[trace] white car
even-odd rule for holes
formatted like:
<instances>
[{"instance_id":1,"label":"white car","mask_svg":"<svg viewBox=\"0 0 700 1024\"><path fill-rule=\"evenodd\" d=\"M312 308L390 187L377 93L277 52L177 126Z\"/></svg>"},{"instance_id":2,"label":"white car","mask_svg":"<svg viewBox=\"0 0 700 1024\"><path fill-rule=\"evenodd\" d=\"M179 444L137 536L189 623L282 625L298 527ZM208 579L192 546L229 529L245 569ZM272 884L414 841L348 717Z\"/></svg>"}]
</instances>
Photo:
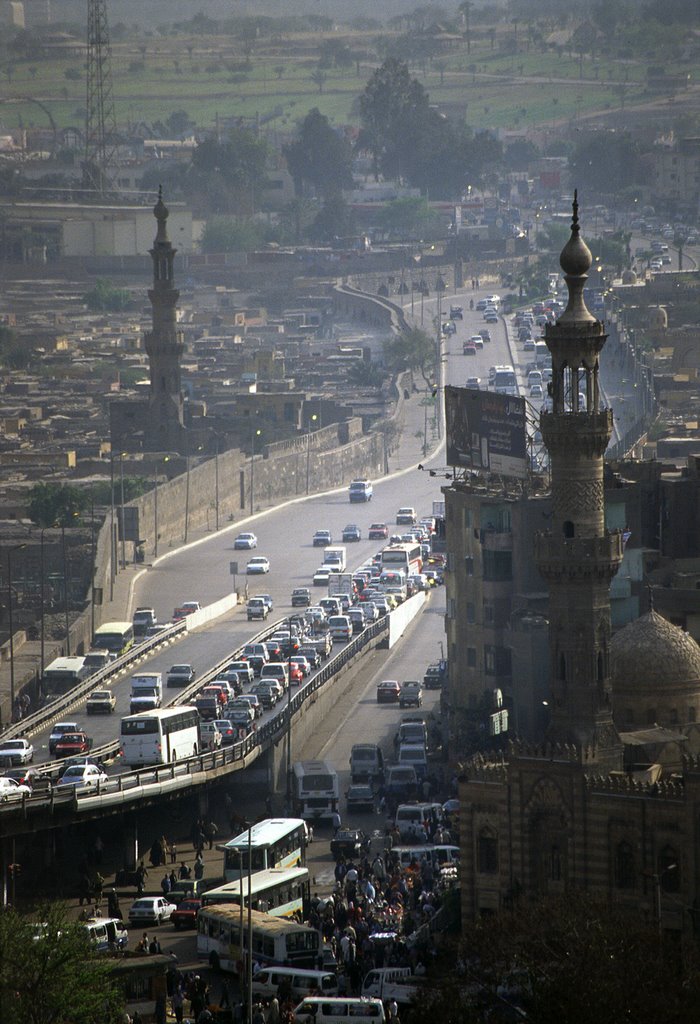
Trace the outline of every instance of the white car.
<instances>
[{"instance_id":1,"label":"white car","mask_svg":"<svg viewBox=\"0 0 700 1024\"><path fill-rule=\"evenodd\" d=\"M234 541L234 549L253 549L257 547L257 536L253 533L245 532L238 534Z\"/></svg>"},{"instance_id":2,"label":"white car","mask_svg":"<svg viewBox=\"0 0 700 1024\"><path fill-rule=\"evenodd\" d=\"M18 799L26 795L30 795L32 791L30 786L19 783L13 778L0 777L0 799L3 803L14 798Z\"/></svg>"},{"instance_id":3,"label":"white car","mask_svg":"<svg viewBox=\"0 0 700 1024\"><path fill-rule=\"evenodd\" d=\"M97 764L76 764L68 766L58 782L58 787L64 787L68 786L77 787L87 787L91 788L107 782L110 778Z\"/></svg>"},{"instance_id":4,"label":"white car","mask_svg":"<svg viewBox=\"0 0 700 1024\"><path fill-rule=\"evenodd\" d=\"M246 570L247 575L262 574L267 574L270 570L270 563L266 556L256 556L248 560Z\"/></svg>"},{"instance_id":5,"label":"white car","mask_svg":"<svg viewBox=\"0 0 700 1024\"><path fill-rule=\"evenodd\" d=\"M128 916L131 924L151 923L157 925L170 919L171 914L176 910L176 905L169 902L163 897L153 896L155 897L141 897L132 904Z\"/></svg>"},{"instance_id":6,"label":"white car","mask_svg":"<svg viewBox=\"0 0 700 1024\"><path fill-rule=\"evenodd\" d=\"M32 762L34 754L34 747L25 739L9 739L4 742L0 741L0 763L7 766L28 764Z\"/></svg>"}]
</instances>

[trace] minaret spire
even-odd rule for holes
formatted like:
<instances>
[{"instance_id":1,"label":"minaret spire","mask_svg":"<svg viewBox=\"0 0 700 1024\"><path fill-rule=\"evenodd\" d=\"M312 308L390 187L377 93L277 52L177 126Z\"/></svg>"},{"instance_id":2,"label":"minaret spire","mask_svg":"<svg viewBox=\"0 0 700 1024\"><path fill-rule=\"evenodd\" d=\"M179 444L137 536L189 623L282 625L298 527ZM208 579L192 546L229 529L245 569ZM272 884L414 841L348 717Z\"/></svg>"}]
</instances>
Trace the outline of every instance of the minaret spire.
<instances>
[{"instance_id":1,"label":"minaret spire","mask_svg":"<svg viewBox=\"0 0 700 1024\"><path fill-rule=\"evenodd\" d=\"M609 651L611 633L609 587L623 557L622 533L605 529L603 472L604 456L612 431L612 411L601 407L599 380L599 355L606 340L603 325L586 308L583 292L593 257L580 234L578 198L575 192L570 237L559 256L569 295L566 309L555 324L546 326L545 340L552 356L551 411L542 411L539 424L550 456L552 487L552 530L537 536L537 562L550 591L550 648L552 691L552 737L575 745L604 769L620 767L621 746L612 721Z\"/></svg>"},{"instance_id":2,"label":"minaret spire","mask_svg":"<svg viewBox=\"0 0 700 1024\"><path fill-rule=\"evenodd\" d=\"M153 247L150 251L153 265L153 285L148 293L152 308L153 329L145 335L145 343L150 365L150 389L149 402L150 428L146 441L147 448L158 451L181 450L184 426L184 402L182 393L180 363L184 347L181 333L177 329L177 304L180 292L174 287L174 260L176 253L168 237L167 226L169 212L163 200L162 184L158 191L158 198L153 210L157 223L157 229Z\"/></svg>"}]
</instances>

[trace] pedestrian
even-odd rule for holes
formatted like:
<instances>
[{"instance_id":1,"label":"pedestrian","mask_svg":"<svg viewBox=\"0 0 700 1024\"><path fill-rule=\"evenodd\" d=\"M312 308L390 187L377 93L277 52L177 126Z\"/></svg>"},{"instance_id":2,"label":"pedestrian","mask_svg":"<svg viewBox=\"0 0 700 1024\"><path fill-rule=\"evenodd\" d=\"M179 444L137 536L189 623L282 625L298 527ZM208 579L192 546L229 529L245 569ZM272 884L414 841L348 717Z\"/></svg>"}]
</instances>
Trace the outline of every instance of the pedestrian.
<instances>
[{"instance_id":1,"label":"pedestrian","mask_svg":"<svg viewBox=\"0 0 700 1024\"><path fill-rule=\"evenodd\" d=\"M144 864L143 860L141 860L135 872L136 880L137 894L139 897L143 895L145 888L145 881L148 877L148 872Z\"/></svg>"},{"instance_id":2,"label":"pedestrian","mask_svg":"<svg viewBox=\"0 0 700 1024\"><path fill-rule=\"evenodd\" d=\"M205 827L205 834L209 844L209 849L213 850L213 844L218 834L218 827L214 821L210 820Z\"/></svg>"},{"instance_id":3,"label":"pedestrian","mask_svg":"<svg viewBox=\"0 0 700 1024\"><path fill-rule=\"evenodd\" d=\"M184 861L180 864L179 875L179 880L189 880L191 877L191 870Z\"/></svg>"},{"instance_id":4,"label":"pedestrian","mask_svg":"<svg viewBox=\"0 0 700 1024\"><path fill-rule=\"evenodd\" d=\"M144 932L141 939L136 948L136 952L148 953L149 949L149 942L147 932Z\"/></svg>"},{"instance_id":5,"label":"pedestrian","mask_svg":"<svg viewBox=\"0 0 700 1024\"><path fill-rule=\"evenodd\" d=\"M341 826L341 818L339 813L336 809L332 815L332 826L334 831L334 835L337 833Z\"/></svg>"},{"instance_id":6,"label":"pedestrian","mask_svg":"<svg viewBox=\"0 0 700 1024\"><path fill-rule=\"evenodd\" d=\"M122 920L122 915L116 890L113 887L108 894L108 915L112 918Z\"/></svg>"},{"instance_id":7,"label":"pedestrian","mask_svg":"<svg viewBox=\"0 0 700 1024\"><path fill-rule=\"evenodd\" d=\"M158 939L155 935L151 940L149 944L148 949L149 954L154 955L161 953L161 947Z\"/></svg>"},{"instance_id":8,"label":"pedestrian","mask_svg":"<svg viewBox=\"0 0 700 1024\"><path fill-rule=\"evenodd\" d=\"M170 856L170 863L173 864L177 863L177 848L175 842L171 843L169 848Z\"/></svg>"},{"instance_id":9,"label":"pedestrian","mask_svg":"<svg viewBox=\"0 0 700 1024\"><path fill-rule=\"evenodd\" d=\"M176 885L178 879L175 870L171 869L169 876L170 886L170 890L173 891Z\"/></svg>"},{"instance_id":10,"label":"pedestrian","mask_svg":"<svg viewBox=\"0 0 700 1024\"><path fill-rule=\"evenodd\" d=\"M176 1024L182 1024L184 1013L184 999L181 985L179 983L176 987L171 999L171 1005L173 1014L175 1018Z\"/></svg>"},{"instance_id":11,"label":"pedestrian","mask_svg":"<svg viewBox=\"0 0 700 1024\"><path fill-rule=\"evenodd\" d=\"M204 875L204 863L203 859L198 855L195 861L194 868L194 876L195 880L201 880Z\"/></svg>"},{"instance_id":12,"label":"pedestrian","mask_svg":"<svg viewBox=\"0 0 700 1024\"><path fill-rule=\"evenodd\" d=\"M161 887L163 895L167 897L171 890L170 877L166 871L161 882Z\"/></svg>"}]
</instances>

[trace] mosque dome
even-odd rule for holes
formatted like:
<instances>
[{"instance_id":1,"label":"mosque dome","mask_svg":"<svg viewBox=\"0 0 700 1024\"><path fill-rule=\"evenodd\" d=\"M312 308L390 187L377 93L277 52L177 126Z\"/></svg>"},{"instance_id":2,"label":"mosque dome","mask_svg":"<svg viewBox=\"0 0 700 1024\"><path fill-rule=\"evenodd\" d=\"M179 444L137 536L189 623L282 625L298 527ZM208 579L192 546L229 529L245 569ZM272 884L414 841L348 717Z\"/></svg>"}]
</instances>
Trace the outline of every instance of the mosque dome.
<instances>
[{"instance_id":1,"label":"mosque dome","mask_svg":"<svg viewBox=\"0 0 700 1024\"><path fill-rule=\"evenodd\" d=\"M665 308L661 306L650 306L648 312L648 324L650 329L655 330L665 330L668 326L668 316Z\"/></svg>"},{"instance_id":2,"label":"mosque dome","mask_svg":"<svg viewBox=\"0 0 700 1024\"><path fill-rule=\"evenodd\" d=\"M651 611L626 626L613 637L611 643L612 675L613 690L617 694L620 688L649 691L681 686L689 683L700 689L700 647L691 636L671 623L655 611Z\"/></svg>"},{"instance_id":3,"label":"mosque dome","mask_svg":"<svg viewBox=\"0 0 700 1024\"><path fill-rule=\"evenodd\" d=\"M637 275L634 270L629 268L623 271L622 277L622 281L623 285L629 285L636 284L638 280Z\"/></svg>"}]
</instances>

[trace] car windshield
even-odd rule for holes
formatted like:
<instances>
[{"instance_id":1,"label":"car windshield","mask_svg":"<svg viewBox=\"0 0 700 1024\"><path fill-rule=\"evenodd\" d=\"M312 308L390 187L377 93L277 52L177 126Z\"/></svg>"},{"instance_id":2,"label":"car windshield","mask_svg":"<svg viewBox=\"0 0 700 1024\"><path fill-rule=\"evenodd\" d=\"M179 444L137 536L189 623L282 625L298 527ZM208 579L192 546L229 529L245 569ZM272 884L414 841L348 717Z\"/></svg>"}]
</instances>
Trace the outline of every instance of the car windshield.
<instances>
[{"instance_id":1,"label":"car windshield","mask_svg":"<svg viewBox=\"0 0 700 1024\"><path fill-rule=\"evenodd\" d=\"M75 766L73 767L69 767L65 772L63 776L64 780L66 778L81 777L85 774L88 774L88 769L84 766Z\"/></svg>"}]
</instances>

